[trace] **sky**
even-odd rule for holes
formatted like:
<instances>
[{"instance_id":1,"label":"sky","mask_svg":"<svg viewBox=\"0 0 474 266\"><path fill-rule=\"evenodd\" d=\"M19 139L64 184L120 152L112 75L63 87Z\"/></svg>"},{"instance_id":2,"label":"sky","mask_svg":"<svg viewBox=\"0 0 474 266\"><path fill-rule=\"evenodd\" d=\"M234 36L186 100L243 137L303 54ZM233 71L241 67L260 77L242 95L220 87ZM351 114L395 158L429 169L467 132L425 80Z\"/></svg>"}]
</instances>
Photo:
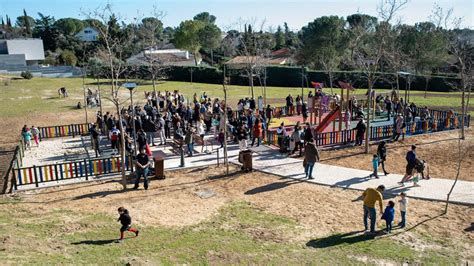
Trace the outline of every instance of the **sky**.
<instances>
[{"instance_id":1,"label":"sky","mask_svg":"<svg viewBox=\"0 0 474 266\"><path fill-rule=\"evenodd\" d=\"M250 21L255 25L264 25L265 29L274 28L286 21L291 29L298 30L319 16L332 15L345 16L356 13L363 13L377 16L377 6L380 0L238 0L94 0L0 0L0 16L8 15L15 20L17 16L21 15L24 7L30 16L37 17L38 12L58 18L69 17L84 19L81 10L91 10L108 3L112 4L113 8L122 18L130 20L136 17L143 17L150 16L154 6L159 10L164 11L166 14L163 20L165 26L177 26L181 21L192 18L195 14L206 11L218 17L216 22L223 30L238 29L243 22ZM403 23L412 24L422 21L428 21L434 5L437 4L446 10L453 8L455 16L463 19L462 26L474 29L474 0L440 0L436 1L430 0L409 0L408 4L397 14Z\"/></svg>"}]
</instances>

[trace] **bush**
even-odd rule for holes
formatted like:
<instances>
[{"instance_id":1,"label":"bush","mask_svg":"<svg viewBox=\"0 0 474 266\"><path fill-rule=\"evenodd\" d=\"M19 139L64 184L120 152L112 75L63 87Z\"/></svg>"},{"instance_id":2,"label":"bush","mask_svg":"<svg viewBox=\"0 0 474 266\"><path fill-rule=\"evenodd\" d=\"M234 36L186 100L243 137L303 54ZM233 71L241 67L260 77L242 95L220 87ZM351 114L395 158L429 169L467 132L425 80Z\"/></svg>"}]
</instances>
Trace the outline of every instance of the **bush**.
<instances>
[{"instance_id":1,"label":"bush","mask_svg":"<svg viewBox=\"0 0 474 266\"><path fill-rule=\"evenodd\" d=\"M25 72L21 72L21 77L25 78L23 79L28 79L28 80L33 78L33 76L31 72L29 71L23 71Z\"/></svg>"}]
</instances>

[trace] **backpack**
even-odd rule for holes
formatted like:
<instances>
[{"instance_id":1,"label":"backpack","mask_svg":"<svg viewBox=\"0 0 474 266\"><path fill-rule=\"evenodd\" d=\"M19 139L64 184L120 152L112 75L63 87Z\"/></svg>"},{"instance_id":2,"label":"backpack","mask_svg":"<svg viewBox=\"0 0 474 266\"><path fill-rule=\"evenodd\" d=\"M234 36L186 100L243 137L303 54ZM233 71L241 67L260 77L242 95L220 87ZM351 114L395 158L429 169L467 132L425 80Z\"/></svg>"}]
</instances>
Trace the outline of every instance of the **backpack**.
<instances>
[{"instance_id":1,"label":"backpack","mask_svg":"<svg viewBox=\"0 0 474 266\"><path fill-rule=\"evenodd\" d=\"M425 167L424 162L421 160L419 160L418 157L415 161L415 169L418 170L416 171L420 173L424 171Z\"/></svg>"},{"instance_id":2,"label":"backpack","mask_svg":"<svg viewBox=\"0 0 474 266\"><path fill-rule=\"evenodd\" d=\"M113 131L111 136L111 140L115 141L118 140L118 135L117 131Z\"/></svg>"}]
</instances>

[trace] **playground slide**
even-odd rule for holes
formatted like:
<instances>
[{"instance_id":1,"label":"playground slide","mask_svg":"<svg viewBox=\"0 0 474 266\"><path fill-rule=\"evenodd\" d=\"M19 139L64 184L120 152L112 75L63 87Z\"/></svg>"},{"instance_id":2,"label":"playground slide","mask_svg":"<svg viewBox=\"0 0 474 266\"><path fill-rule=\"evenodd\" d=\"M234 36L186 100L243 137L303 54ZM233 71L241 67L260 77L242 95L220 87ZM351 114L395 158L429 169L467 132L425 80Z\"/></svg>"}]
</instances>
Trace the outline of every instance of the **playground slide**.
<instances>
[{"instance_id":1,"label":"playground slide","mask_svg":"<svg viewBox=\"0 0 474 266\"><path fill-rule=\"evenodd\" d=\"M323 132L326 127L333 121L339 117L340 113L340 107L338 106L326 116L316 128L315 130L318 134L319 133Z\"/></svg>"}]
</instances>

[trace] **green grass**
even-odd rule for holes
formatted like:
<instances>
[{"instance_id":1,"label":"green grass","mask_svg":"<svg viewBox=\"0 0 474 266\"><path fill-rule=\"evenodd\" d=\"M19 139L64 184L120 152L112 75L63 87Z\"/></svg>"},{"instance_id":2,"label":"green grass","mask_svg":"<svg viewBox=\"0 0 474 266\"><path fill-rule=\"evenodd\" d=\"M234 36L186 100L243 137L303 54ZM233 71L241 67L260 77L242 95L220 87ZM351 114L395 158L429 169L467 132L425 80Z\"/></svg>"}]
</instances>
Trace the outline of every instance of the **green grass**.
<instances>
[{"instance_id":1,"label":"green grass","mask_svg":"<svg viewBox=\"0 0 474 266\"><path fill-rule=\"evenodd\" d=\"M82 78L34 78L30 80L18 79L12 79L7 87L4 83L0 83L0 101L3 103L0 106L0 117L12 117L33 116L37 113L47 113L69 111L73 110L78 101L83 101ZM222 85L216 84L210 84L166 81L160 82L157 86L157 90L164 91L166 90L171 91L178 90L185 94L188 99L192 99L194 93L200 94L206 92L209 96L223 98L223 94ZM439 106L448 107L446 106L460 107L460 99L457 97L432 97L424 98L421 94L424 92L411 92L417 95L410 97L419 105L427 105L433 108ZM282 105L284 104L284 98L290 93L293 95L301 94L301 88L267 87L267 98ZM236 86L230 85L228 95L230 103L236 103L238 99L249 97L251 93L248 86ZM152 91L153 87L150 81L141 81L134 98L138 102L144 102L144 91ZM61 87L67 87L70 97L65 99L58 99L57 89ZM85 79L86 86L94 89L97 87L95 81L91 79ZM358 89L353 93L362 97L366 94L366 89ZM255 87L254 91L256 97L261 96L263 92L261 87ZM102 85L103 96L107 95L109 86ZM126 100L128 96L128 92L123 89L123 99ZM104 100L104 105L110 108L111 104L106 100ZM78 117L82 117L82 110L74 110L79 114ZM340 89L336 88L332 91L336 93L340 93ZM444 94L430 91L427 95L434 94ZM308 90L304 88L304 94L307 96ZM445 93L451 95L460 93L453 92L454 93ZM386 90L376 90L380 92L386 92ZM326 87L325 92L331 92Z\"/></svg>"},{"instance_id":2,"label":"green grass","mask_svg":"<svg viewBox=\"0 0 474 266\"><path fill-rule=\"evenodd\" d=\"M4 264L105 264L146 263L171 265L180 264L274 264L282 265L295 264L334 264L341 265L364 264L353 257L366 258L370 264L381 261L399 264L404 262L427 264L455 264L461 261L457 253L450 250L434 250L416 251L409 247L409 243L400 243L389 238L373 238L359 234L336 234L311 240L297 241L291 239L305 231L295 219L269 214L260 210L245 202L235 202L221 209L218 215L198 225L181 228L148 227L139 227L142 233L138 238L130 238L119 244L112 242L117 238L119 226L113 217L101 214L80 213L62 209L51 210L47 209L31 212L22 206L20 202L14 202L2 200L0 204L4 207L0 215L0 238L3 242L0 252Z\"/></svg>"}]
</instances>

